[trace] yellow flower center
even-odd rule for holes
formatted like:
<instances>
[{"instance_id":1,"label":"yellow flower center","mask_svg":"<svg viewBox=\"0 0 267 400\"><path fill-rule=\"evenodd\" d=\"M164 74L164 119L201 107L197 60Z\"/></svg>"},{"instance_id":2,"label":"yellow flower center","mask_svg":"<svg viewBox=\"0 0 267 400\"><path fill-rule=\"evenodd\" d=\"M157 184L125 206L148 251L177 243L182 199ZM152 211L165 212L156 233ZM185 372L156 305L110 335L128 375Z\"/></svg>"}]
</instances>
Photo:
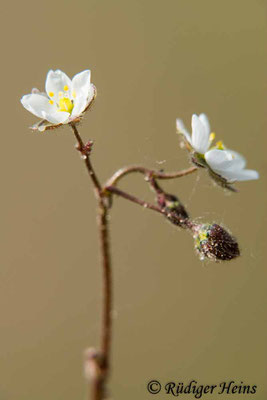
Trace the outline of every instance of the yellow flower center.
<instances>
[{"instance_id":1,"label":"yellow flower center","mask_svg":"<svg viewBox=\"0 0 267 400\"><path fill-rule=\"evenodd\" d=\"M217 141L215 145L211 147L211 149L224 150L225 150L225 147L222 141ZM215 137L215 133L211 133L209 138L210 144L213 141Z\"/></svg>"},{"instance_id":2,"label":"yellow flower center","mask_svg":"<svg viewBox=\"0 0 267 400\"><path fill-rule=\"evenodd\" d=\"M222 141L218 141L216 144L215 148L219 150L224 150L225 148Z\"/></svg>"},{"instance_id":3,"label":"yellow flower center","mask_svg":"<svg viewBox=\"0 0 267 400\"><path fill-rule=\"evenodd\" d=\"M73 102L67 97L63 97L59 99L58 107L58 111L67 112L71 114L72 111L74 106Z\"/></svg>"}]
</instances>

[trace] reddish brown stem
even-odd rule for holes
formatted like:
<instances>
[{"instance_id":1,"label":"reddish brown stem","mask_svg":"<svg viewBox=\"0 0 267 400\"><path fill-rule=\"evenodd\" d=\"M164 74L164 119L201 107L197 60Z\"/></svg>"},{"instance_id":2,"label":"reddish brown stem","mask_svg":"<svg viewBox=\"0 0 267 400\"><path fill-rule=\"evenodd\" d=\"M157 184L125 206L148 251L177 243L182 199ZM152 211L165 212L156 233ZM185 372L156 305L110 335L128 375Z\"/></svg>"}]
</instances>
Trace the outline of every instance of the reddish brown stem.
<instances>
[{"instance_id":1,"label":"reddish brown stem","mask_svg":"<svg viewBox=\"0 0 267 400\"><path fill-rule=\"evenodd\" d=\"M161 214L165 215L165 212L159 207L155 205L138 198L114 186L107 186L109 187L105 187L105 190L110 193L114 194L123 198L139 205L145 208L147 208L155 211L160 213Z\"/></svg>"},{"instance_id":2,"label":"reddish brown stem","mask_svg":"<svg viewBox=\"0 0 267 400\"><path fill-rule=\"evenodd\" d=\"M102 187L97 177L90 160L89 156L90 155L83 152L83 151L85 147L84 143L79 133L75 124L71 124L73 131L78 143L77 149L83 154L83 158L85 162L88 172L91 178L96 192L97 198L101 198Z\"/></svg>"},{"instance_id":3,"label":"reddish brown stem","mask_svg":"<svg viewBox=\"0 0 267 400\"><path fill-rule=\"evenodd\" d=\"M168 218L176 219L178 226L181 222L183 226L183 227L188 229L189 230L193 230L196 225L195 223L188 218L186 219L182 219L182 222L181 220L178 216L176 217L172 214L164 209L158 206L138 198L114 186L109 186L104 189L109 193L114 194L125 199L145 208L155 211Z\"/></svg>"},{"instance_id":4,"label":"reddish brown stem","mask_svg":"<svg viewBox=\"0 0 267 400\"><path fill-rule=\"evenodd\" d=\"M117 184L123 177L131 173L137 172L142 174L146 177L151 177L159 179L173 179L185 176L190 174L196 171L197 167L194 166L187 169L183 170L177 172L167 173L162 172L136 165L132 166L124 167L118 170L107 182L105 186L105 187L109 186L113 186Z\"/></svg>"},{"instance_id":5,"label":"reddish brown stem","mask_svg":"<svg viewBox=\"0 0 267 400\"><path fill-rule=\"evenodd\" d=\"M89 155L85 150L85 146L75 124L71 124L75 136L78 142L78 149L81 153L94 187L95 194L98 204L98 212L97 219L99 231L100 241L101 258L103 273L103 317L101 333L101 341L99 357L92 358L90 362L94 364L93 368L94 372L91 377L92 385L92 399L97 400L102 400L105 396L105 390L106 382L110 372L111 335L112 331L112 320L111 316L112 306L112 284L111 261L109 247L108 213L108 208L105 201L105 195L102 189L101 185L93 168Z\"/></svg>"}]
</instances>

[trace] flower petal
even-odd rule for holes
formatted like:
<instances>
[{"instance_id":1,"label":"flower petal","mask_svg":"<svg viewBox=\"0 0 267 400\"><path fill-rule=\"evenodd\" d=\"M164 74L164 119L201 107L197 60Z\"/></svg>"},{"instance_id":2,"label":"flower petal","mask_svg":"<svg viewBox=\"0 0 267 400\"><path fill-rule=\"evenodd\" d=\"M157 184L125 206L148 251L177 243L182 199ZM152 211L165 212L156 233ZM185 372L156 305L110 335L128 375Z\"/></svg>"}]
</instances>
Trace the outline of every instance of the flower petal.
<instances>
[{"instance_id":1,"label":"flower petal","mask_svg":"<svg viewBox=\"0 0 267 400\"><path fill-rule=\"evenodd\" d=\"M208 132L208 135L210 135L210 126L208 118L206 115L206 114L203 113L199 115L199 118L203 125L204 125L206 132Z\"/></svg>"},{"instance_id":2,"label":"flower petal","mask_svg":"<svg viewBox=\"0 0 267 400\"><path fill-rule=\"evenodd\" d=\"M195 113L192 117L192 145L196 152L203 154L207 151L210 143L209 140L209 133L207 130L205 125L204 125L196 114Z\"/></svg>"},{"instance_id":3,"label":"flower petal","mask_svg":"<svg viewBox=\"0 0 267 400\"><path fill-rule=\"evenodd\" d=\"M49 112L51 113L43 112L43 113L42 117L53 124L60 124L67 123L69 119L70 115L68 112L54 111L56 112Z\"/></svg>"},{"instance_id":4,"label":"flower petal","mask_svg":"<svg viewBox=\"0 0 267 400\"><path fill-rule=\"evenodd\" d=\"M220 172L228 170L235 171L242 170L245 166L246 162L244 158L238 153L234 151L230 150L226 150L212 149L205 153L205 157L206 161L211 168L215 171L220 171Z\"/></svg>"},{"instance_id":5,"label":"flower petal","mask_svg":"<svg viewBox=\"0 0 267 400\"><path fill-rule=\"evenodd\" d=\"M43 118L43 112L50 113L57 110L55 104L51 105L48 98L47 97L40 94L32 93L34 94L29 94L22 97L21 102L25 108L33 114L38 117Z\"/></svg>"},{"instance_id":6,"label":"flower petal","mask_svg":"<svg viewBox=\"0 0 267 400\"><path fill-rule=\"evenodd\" d=\"M71 91L71 81L69 77L63 72L59 70L54 71L50 70L47 75L45 87L47 93L49 97L51 97L53 100L58 101L59 95L60 92L65 93L69 96Z\"/></svg>"},{"instance_id":7,"label":"flower petal","mask_svg":"<svg viewBox=\"0 0 267 400\"><path fill-rule=\"evenodd\" d=\"M205 153L205 159L208 164L214 171L218 171L225 170L231 167L233 162L233 157L231 153L225 150L212 149Z\"/></svg>"},{"instance_id":8,"label":"flower petal","mask_svg":"<svg viewBox=\"0 0 267 400\"><path fill-rule=\"evenodd\" d=\"M185 126L182 120L180 119L176 119L176 128L178 132L184 135L187 141L191 144L191 137L189 133L185 127Z\"/></svg>"},{"instance_id":9,"label":"flower petal","mask_svg":"<svg viewBox=\"0 0 267 400\"><path fill-rule=\"evenodd\" d=\"M222 174L219 174L229 182L239 181L254 180L259 178L259 173L256 171L254 170L243 169L239 170L226 170L220 173Z\"/></svg>"},{"instance_id":10,"label":"flower petal","mask_svg":"<svg viewBox=\"0 0 267 400\"><path fill-rule=\"evenodd\" d=\"M45 92L41 92L38 88L32 88L32 89L31 93L34 94L39 94L45 96L47 99L47 94Z\"/></svg>"},{"instance_id":11,"label":"flower petal","mask_svg":"<svg viewBox=\"0 0 267 400\"><path fill-rule=\"evenodd\" d=\"M254 170L247 170L242 168L245 166L245 159L239 154L231 150L222 150L214 149L205 153L205 158L207 163L212 171L224 178L229 182L250 180L259 178L258 172Z\"/></svg>"},{"instance_id":12,"label":"flower petal","mask_svg":"<svg viewBox=\"0 0 267 400\"><path fill-rule=\"evenodd\" d=\"M93 84L90 84L89 89L90 90L82 91L81 91L79 96L74 100L74 107L71 114L72 118L74 118L80 115L87 107L91 102L93 99L95 95L95 88Z\"/></svg>"},{"instance_id":13,"label":"flower petal","mask_svg":"<svg viewBox=\"0 0 267 400\"><path fill-rule=\"evenodd\" d=\"M232 150L228 149L227 148L227 152L231 154L232 154L235 167L241 169L245 168L246 164L246 161L244 157L240 154Z\"/></svg>"},{"instance_id":14,"label":"flower petal","mask_svg":"<svg viewBox=\"0 0 267 400\"><path fill-rule=\"evenodd\" d=\"M75 99L81 96L89 93L90 89L90 80L91 74L90 70L85 70L75 75L72 80L72 95Z\"/></svg>"}]
</instances>

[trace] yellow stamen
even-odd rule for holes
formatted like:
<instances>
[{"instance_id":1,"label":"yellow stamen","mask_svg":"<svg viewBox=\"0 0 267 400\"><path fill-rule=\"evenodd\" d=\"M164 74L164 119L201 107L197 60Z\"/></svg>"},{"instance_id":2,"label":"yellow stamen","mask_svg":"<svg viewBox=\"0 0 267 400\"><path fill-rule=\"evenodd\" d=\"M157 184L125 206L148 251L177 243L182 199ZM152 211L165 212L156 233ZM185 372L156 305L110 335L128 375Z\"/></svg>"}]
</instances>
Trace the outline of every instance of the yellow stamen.
<instances>
[{"instance_id":1,"label":"yellow stamen","mask_svg":"<svg viewBox=\"0 0 267 400\"><path fill-rule=\"evenodd\" d=\"M68 91L69 89L69 88L66 84L64 87L64 91Z\"/></svg>"},{"instance_id":2,"label":"yellow stamen","mask_svg":"<svg viewBox=\"0 0 267 400\"><path fill-rule=\"evenodd\" d=\"M52 106L54 103L54 101L53 100L49 100L49 102Z\"/></svg>"},{"instance_id":3,"label":"yellow stamen","mask_svg":"<svg viewBox=\"0 0 267 400\"><path fill-rule=\"evenodd\" d=\"M199 240L202 241L207 239L207 233L205 232L200 232L198 236Z\"/></svg>"},{"instance_id":4,"label":"yellow stamen","mask_svg":"<svg viewBox=\"0 0 267 400\"><path fill-rule=\"evenodd\" d=\"M215 139L215 135L216 136L214 132L212 132L211 134L210 132L209 141L211 142Z\"/></svg>"},{"instance_id":5,"label":"yellow stamen","mask_svg":"<svg viewBox=\"0 0 267 400\"><path fill-rule=\"evenodd\" d=\"M53 97L54 96L54 92L49 92L49 97Z\"/></svg>"},{"instance_id":6,"label":"yellow stamen","mask_svg":"<svg viewBox=\"0 0 267 400\"><path fill-rule=\"evenodd\" d=\"M59 99L59 111L71 113L73 109L74 105L70 99L66 97Z\"/></svg>"},{"instance_id":7,"label":"yellow stamen","mask_svg":"<svg viewBox=\"0 0 267 400\"><path fill-rule=\"evenodd\" d=\"M225 148L222 141L218 141L217 143L216 141L216 147L215 145L216 149L222 150L226 149Z\"/></svg>"},{"instance_id":8,"label":"yellow stamen","mask_svg":"<svg viewBox=\"0 0 267 400\"><path fill-rule=\"evenodd\" d=\"M60 98L63 97L63 92L61 90L58 94L58 95Z\"/></svg>"},{"instance_id":9,"label":"yellow stamen","mask_svg":"<svg viewBox=\"0 0 267 400\"><path fill-rule=\"evenodd\" d=\"M73 91L72 93L72 97L75 98L76 98L76 91Z\"/></svg>"}]
</instances>

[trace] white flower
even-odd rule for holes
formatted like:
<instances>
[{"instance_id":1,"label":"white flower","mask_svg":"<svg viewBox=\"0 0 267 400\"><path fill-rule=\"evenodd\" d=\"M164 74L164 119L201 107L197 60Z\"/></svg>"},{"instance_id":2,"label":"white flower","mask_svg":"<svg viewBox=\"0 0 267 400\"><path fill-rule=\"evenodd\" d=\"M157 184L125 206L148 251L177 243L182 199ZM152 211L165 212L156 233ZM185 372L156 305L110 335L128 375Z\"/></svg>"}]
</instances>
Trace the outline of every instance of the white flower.
<instances>
[{"instance_id":1,"label":"white flower","mask_svg":"<svg viewBox=\"0 0 267 400\"><path fill-rule=\"evenodd\" d=\"M259 178L258 172L254 170L245 169L246 161L243 156L236 152L228 149L223 150L217 149L210 149L204 156L206 161L210 169L216 174L225 179L227 183L232 183L236 181L254 180Z\"/></svg>"},{"instance_id":2,"label":"white flower","mask_svg":"<svg viewBox=\"0 0 267 400\"><path fill-rule=\"evenodd\" d=\"M94 86L90 81L90 70L86 70L75 75L72 80L63 72L59 70L54 71L50 70L47 75L45 86L46 93L41 92L37 89L33 89L31 94L25 95L22 97L21 102L25 108L36 116L43 119L32 128L42 131L72 122L77 122L81 119L82 115L87 109L96 96L96 90Z\"/></svg>"},{"instance_id":3,"label":"white flower","mask_svg":"<svg viewBox=\"0 0 267 400\"><path fill-rule=\"evenodd\" d=\"M195 113L192 117L192 137L189 133L180 119L176 120L177 131L183 135L186 142L187 142L189 149L193 154L192 160L198 165L208 168L211 174L211 176L222 183L227 184L239 181L258 179L259 175L257 171L245 169L246 161L240 154L232 150L226 149L221 141L217 142L216 145L211 147L212 142L216 135L210 131L210 125L207 116L201 113L198 117Z\"/></svg>"}]
</instances>

